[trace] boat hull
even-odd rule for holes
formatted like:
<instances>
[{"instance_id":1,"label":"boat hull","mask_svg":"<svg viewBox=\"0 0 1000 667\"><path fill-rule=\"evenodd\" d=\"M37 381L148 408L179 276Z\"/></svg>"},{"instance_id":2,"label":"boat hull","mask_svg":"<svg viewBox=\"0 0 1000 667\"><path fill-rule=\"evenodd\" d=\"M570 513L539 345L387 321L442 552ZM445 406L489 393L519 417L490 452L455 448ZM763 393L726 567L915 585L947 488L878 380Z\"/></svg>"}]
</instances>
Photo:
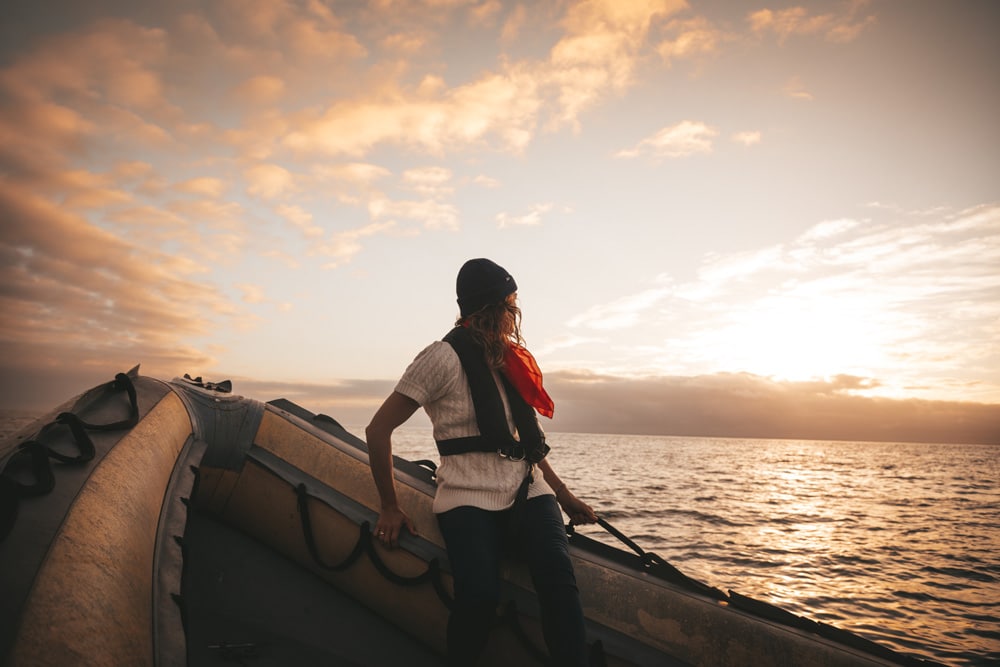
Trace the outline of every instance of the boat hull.
<instances>
[{"instance_id":1,"label":"boat hull","mask_svg":"<svg viewBox=\"0 0 1000 667\"><path fill-rule=\"evenodd\" d=\"M14 525L0 544L0 570L5 593L0 651L9 665L206 665L253 657L253 664L442 664L452 585L448 558L431 506L435 489L430 469L396 458L397 491L419 532L402 536L400 548L389 550L370 537L379 506L364 443L327 416L313 414L285 400L264 403L232 394L226 386L182 379L166 382L140 376L135 368L127 376L136 396L134 424L123 429L93 432L94 458L55 467L52 491L17 497ZM652 554L632 553L574 534L570 542L595 665L787 665L833 667L923 664L845 632L805 621L756 602L691 581ZM537 603L526 570L514 561L503 565L502 605L483 664L545 664ZM69 412L85 416L88 424L113 422L126 408L120 386L108 385L84 394L42 420ZM16 478L16 461L27 462L27 442L40 451L66 451L66 433L38 426L3 446L0 455L5 477ZM30 484L22 472L19 489Z\"/></svg>"}]
</instances>

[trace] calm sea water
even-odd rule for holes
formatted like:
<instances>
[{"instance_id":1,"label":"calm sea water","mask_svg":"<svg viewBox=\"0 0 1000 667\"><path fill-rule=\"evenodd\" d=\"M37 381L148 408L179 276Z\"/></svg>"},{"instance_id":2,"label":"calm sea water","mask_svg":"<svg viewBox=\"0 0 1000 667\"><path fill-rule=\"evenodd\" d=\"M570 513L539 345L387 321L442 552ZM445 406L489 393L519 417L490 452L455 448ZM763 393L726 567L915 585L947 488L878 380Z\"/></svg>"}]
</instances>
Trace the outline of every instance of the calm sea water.
<instances>
[{"instance_id":1,"label":"calm sea water","mask_svg":"<svg viewBox=\"0 0 1000 667\"><path fill-rule=\"evenodd\" d=\"M569 434L549 434L553 467L577 495L590 503L601 516L648 551L652 550L695 579L778 605L788 611L852 631L904 653L953 665L1000 665L1000 446L948 444L872 443ZM428 428L403 428L395 441L395 453L406 458L437 458ZM626 548L599 529L583 528L585 534Z\"/></svg>"},{"instance_id":2,"label":"calm sea water","mask_svg":"<svg viewBox=\"0 0 1000 667\"><path fill-rule=\"evenodd\" d=\"M549 434L552 465L577 495L590 503L601 516L648 551L655 552L695 579L778 605L788 611L852 631L905 653L957 666L1000 665L1000 446L754 440L577 434ZM395 453L409 459L437 458L429 428L403 427L394 439ZM29 424L29 416L0 413L0 437ZM600 529L585 527L579 530L594 538L622 546Z\"/></svg>"}]
</instances>

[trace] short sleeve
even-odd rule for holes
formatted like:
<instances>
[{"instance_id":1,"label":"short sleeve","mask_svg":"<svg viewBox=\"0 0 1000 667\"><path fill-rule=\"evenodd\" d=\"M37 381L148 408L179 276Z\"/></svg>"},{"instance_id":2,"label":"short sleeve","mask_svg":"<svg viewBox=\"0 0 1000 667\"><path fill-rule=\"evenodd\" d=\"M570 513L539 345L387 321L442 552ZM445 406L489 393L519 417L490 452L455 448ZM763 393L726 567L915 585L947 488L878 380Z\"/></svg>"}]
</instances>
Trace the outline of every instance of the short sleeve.
<instances>
[{"instance_id":1,"label":"short sleeve","mask_svg":"<svg viewBox=\"0 0 1000 667\"><path fill-rule=\"evenodd\" d=\"M450 391L459 377L460 362L451 345L443 341L436 341L419 353L407 368L395 387L395 391L407 396L423 406L440 398Z\"/></svg>"}]
</instances>

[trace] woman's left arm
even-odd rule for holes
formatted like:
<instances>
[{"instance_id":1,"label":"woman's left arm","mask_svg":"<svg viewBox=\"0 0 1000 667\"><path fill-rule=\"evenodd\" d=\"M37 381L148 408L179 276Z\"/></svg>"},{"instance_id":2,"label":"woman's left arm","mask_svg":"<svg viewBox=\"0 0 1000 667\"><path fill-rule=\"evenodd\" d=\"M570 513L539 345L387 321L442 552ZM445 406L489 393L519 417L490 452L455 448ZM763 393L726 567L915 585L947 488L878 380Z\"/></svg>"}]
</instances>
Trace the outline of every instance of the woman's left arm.
<instances>
[{"instance_id":1,"label":"woman's left arm","mask_svg":"<svg viewBox=\"0 0 1000 667\"><path fill-rule=\"evenodd\" d=\"M586 503L579 499L571 492L554 471L546 457L537 465L542 472L544 479L555 492L556 498L563 510L570 518L572 524L581 524L596 523L598 519L592 508Z\"/></svg>"}]
</instances>

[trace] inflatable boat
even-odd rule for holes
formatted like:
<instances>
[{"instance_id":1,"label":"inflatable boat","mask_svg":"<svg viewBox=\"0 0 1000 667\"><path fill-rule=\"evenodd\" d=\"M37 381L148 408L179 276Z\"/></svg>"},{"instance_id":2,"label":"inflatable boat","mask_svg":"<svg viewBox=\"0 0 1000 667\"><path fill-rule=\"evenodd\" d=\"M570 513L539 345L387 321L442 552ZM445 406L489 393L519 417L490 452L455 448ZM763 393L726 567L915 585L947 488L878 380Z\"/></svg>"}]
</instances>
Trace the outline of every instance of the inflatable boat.
<instances>
[{"instance_id":1,"label":"inflatable boat","mask_svg":"<svg viewBox=\"0 0 1000 667\"><path fill-rule=\"evenodd\" d=\"M370 536L379 500L368 468L366 444L326 415L316 415L282 398L266 403L233 394L231 384L186 377L165 381L138 375L138 367L61 405L0 447L0 660L11 666L122 665L442 665L451 588L448 559L430 507L435 490L432 464L394 460L398 492L422 533L404 535L399 549L386 550ZM929 665L853 634L791 614L771 605L696 582L605 524L621 541L622 549L571 532L570 543L585 612L591 658L594 665L839 666ZM504 565L504 592L485 660L488 665L545 665L547 658L539 627L537 603L527 575L515 562Z\"/></svg>"}]
</instances>

